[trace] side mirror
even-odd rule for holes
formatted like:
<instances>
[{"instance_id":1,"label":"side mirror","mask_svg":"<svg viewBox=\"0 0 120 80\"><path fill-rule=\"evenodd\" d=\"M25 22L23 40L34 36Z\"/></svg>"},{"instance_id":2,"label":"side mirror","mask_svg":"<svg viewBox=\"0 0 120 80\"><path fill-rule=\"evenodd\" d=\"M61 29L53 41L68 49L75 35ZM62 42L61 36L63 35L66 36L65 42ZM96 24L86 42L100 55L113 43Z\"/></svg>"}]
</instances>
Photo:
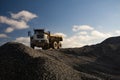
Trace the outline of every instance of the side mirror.
<instances>
[{"instance_id":1,"label":"side mirror","mask_svg":"<svg viewBox=\"0 0 120 80\"><path fill-rule=\"evenodd\" d=\"M31 36L31 31L28 31L28 36Z\"/></svg>"}]
</instances>

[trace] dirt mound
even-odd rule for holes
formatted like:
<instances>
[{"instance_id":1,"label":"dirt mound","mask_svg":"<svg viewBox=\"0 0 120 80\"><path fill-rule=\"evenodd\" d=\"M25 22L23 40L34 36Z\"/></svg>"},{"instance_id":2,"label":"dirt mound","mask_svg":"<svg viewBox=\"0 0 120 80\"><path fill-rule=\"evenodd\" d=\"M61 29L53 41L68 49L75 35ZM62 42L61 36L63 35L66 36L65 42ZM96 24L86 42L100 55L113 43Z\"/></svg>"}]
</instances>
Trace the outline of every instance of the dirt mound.
<instances>
[{"instance_id":1,"label":"dirt mound","mask_svg":"<svg viewBox=\"0 0 120 80\"><path fill-rule=\"evenodd\" d=\"M120 80L120 55L120 46L119 41L120 43L120 37L109 38L104 41L100 44L90 46L86 46L79 48L73 48L54 50L34 50L24 45L19 43L11 42L7 43L0 47L0 80Z\"/></svg>"},{"instance_id":2,"label":"dirt mound","mask_svg":"<svg viewBox=\"0 0 120 80\"><path fill-rule=\"evenodd\" d=\"M19 43L9 42L0 47L0 80L78 80L82 77L79 76L81 76L79 72L73 69L65 64L54 59L49 56L46 55L40 52L36 51L31 48L28 47L24 45Z\"/></svg>"},{"instance_id":3,"label":"dirt mound","mask_svg":"<svg viewBox=\"0 0 120 80\"><path fill-rule=\"evenodd\" d=\"M104 44L120 44L120 36L116 36L118 37L111 37L107 39L102 42Z\"/></svg>"}]
</instances>

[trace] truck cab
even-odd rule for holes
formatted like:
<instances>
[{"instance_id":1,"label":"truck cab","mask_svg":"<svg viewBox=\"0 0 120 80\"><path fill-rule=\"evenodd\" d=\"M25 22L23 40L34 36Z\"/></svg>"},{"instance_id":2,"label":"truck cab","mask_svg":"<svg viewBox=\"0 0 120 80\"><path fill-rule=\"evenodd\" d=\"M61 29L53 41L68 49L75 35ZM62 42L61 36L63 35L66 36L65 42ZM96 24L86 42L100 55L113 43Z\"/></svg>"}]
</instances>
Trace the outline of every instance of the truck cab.
<instances>
[{"instance_id":1,"label":"truck cab","mask_svg":"<svg viewBox=\"0 0 120 80\"><path fill-rule=\"evenodd\" d=\"M39 42L43 41L49 43L48 39L48 35L46 33L45 35L44 29L35 29L34 32L34 36L33 34L34 40L35 40Z\"/></svg>"}]
</instances>

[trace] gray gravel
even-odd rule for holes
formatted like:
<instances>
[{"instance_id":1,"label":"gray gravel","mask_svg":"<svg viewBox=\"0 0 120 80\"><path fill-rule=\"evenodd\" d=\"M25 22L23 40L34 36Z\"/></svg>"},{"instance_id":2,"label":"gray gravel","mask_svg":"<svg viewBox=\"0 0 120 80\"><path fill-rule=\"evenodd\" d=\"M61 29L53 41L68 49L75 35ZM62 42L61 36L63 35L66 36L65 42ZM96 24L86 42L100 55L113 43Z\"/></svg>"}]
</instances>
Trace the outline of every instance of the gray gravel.
<instances>
[{"instance_id":1,"label":"gray gravel","mask_svg":"<svg viewBox=\"0 0 120 80\"><path fill-rule=\"evenodd\" d=\"M0 80L120 80L120 43L119 39L120 37L113 37L115 38L111 38L107 39L101 43L96 45L86 46L79 48L71 48L55 50L49 49L51 50L37 50L39 49L33 50L33 49L22 44L21 43L9 42L5 44L0 47Z\"/></svg>"}]
</instances>

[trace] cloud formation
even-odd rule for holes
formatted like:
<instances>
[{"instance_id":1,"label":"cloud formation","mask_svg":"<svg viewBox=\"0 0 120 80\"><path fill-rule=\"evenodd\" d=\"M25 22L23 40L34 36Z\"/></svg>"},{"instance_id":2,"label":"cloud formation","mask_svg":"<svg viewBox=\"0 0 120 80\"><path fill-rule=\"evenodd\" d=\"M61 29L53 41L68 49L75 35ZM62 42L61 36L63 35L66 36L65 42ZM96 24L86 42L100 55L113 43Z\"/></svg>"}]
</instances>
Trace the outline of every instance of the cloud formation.
<instances>
[{"instance_id":1,"label":"cloud formation","mask_svg":"<svg viewBox=\"0 0 120 80\"><path fill-rule=\"evenodd\" d=\"M21 11L15 14L13 13L11 13L11 18L8 18L4 16L0 16L0 23L6 24L10 26L11 27L9 27L4 31L8 33L9 33L17 29L24 29L29 28L29 24L28 26L27 22L32 19L37 17L38 16L28 11L22 10L24 11Z\"/></svg>"},{"instance_id":2,"label":"cloud formation","mask_svg":"<svg viewBox=\"0 0 120 80\"><path fill-rule=\"evenodd\" d=\"M0 38L6 38L9 37L5 34L0 34Z\"/></svg>"},{"instance_id":3,"label":"cloud formation","mask_svg":"<svg viewBox=\"0 0 120 80\"><path fill-rule=\"evenodd\" d=\"M11 27L9 27L4 31L8 33L11 32L16 29L24 29L29 28L29 24L28 26L26 22L21 20L22 21L19 21L7 18L8 17L0 16L0 23L3 23L9 25Z\"/></svg>"},{"instance_id":4,"label":"cloud formation","mask_svg":"<svg viewBox=\"0 0 120 80\"><path fill-rule=\"evenodd\" d=\"M63 33L55 33L52 35L59 35L57 36L67 37L67 35Z\"/></svg>"},{"instance_id":5,"label":"cloud formation","mask_svg":"<svg viewBox=\"0 0 120 80\"><path fill-rule=\"evenodd\" d=\"M8 33L9 33L13 31L15 29L11 27L9 27L4 31Z\"/></svg>"},{"instance_id":6,"label":"cloud formation","mask_svg":"<svg viewBox=\"0 0 120 80\"><path fill-rule=\"evenodd\" d=\"M29 46L30 42L30 38L28 37L19 37L14 40L16 42L22 43L28 46Z\"/></svg>"},{"instance_id":7,"label":"cloud formation","mask_svg":"<svg viewBox=\"0 0 120 80\"><path fill-rule=\"evenodd\" d=\"M76 32L77 31L85 30L89 31L90 30L94 30L94 28L88 25L74 25L72 30Z\"/></svg>"},{"instance_id":8,"label":"cloud formation","mask_svg":"<svg viewBox=\"0 0 120 80\"><path fill-rule=\"evenodd\" d=\"M96 30L92 27L88 25L87 26L83 25L77 26L76 24L76 28L74 25L73 28L74 29L72 29L74 33L73 35L68 37L68 36L64 38L63 45L63 47L67 48L72 47L79 47L87 45L96 44L101 42L105 39L112 36L119 36L120 35L120 31L119 30L112 32L106 32L106 33L98 31L99 30Z\"/></svg>"},{"instance_id":9,"label":"cloud formation","mask_svg":"<svg viewBox=\"0 0 120 80\"><path fill-rule=\"evenodd\" d=\"M37 15L32 13L28 11L22 10L24 11L19 12L15 14L16 13L11 13L11 15L13 19L22 20L26 21L26 22L32 19L37 17Z\"/></svg>"}]
</instances>

